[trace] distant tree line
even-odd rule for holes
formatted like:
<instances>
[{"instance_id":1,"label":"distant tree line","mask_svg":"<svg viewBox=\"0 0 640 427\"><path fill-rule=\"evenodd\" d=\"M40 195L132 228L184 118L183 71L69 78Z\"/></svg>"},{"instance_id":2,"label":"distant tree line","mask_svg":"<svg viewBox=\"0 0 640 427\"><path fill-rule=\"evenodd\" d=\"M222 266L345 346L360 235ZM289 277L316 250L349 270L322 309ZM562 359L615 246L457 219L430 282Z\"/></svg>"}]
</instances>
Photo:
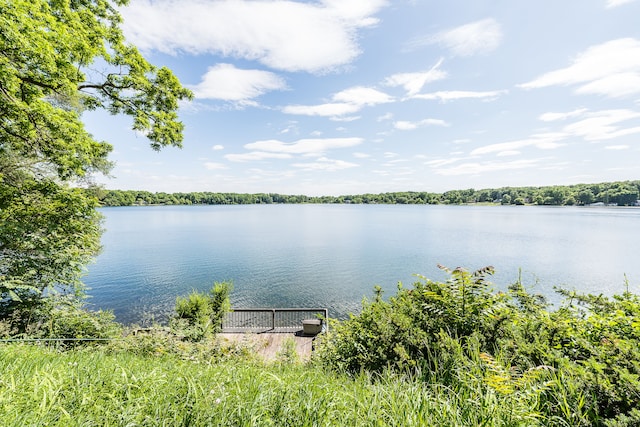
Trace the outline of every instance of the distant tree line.
<instances>
[{"instance_id":1,"label":"distant tree line","mask_svg":"<svg viewBox=\"0 0 640 427\"><path fill-rule=\"evenodd\" d=\"M126 190L108 190L100 188L87 189L97 197L102 206L169 205L228 205L251 204L421 204L463 204L490 203L508 205L547 205L551 206L603 204L607 205L630 206L637 205L640 191L640 181L623 181L595 184L581 184L565 186L519 187L505 187L493 189L480 189L454 190L441 193L419 192L393 192L389 193L331 196L284 195L273 193L261 193L251 194L204 192L173 193Z\"/></svg>"}]
</instances>

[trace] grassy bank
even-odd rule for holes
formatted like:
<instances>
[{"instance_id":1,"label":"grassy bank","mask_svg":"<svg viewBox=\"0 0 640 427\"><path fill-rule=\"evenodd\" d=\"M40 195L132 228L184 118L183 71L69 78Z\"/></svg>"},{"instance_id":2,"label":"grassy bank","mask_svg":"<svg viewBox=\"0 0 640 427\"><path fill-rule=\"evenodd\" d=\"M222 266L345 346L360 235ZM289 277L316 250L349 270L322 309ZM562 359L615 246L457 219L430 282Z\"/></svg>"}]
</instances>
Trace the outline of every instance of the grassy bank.
<instances>
[{"instance_id":1,"label":"grassy bank","mask_svg":"<svg viewBox=\"0 0 640 427\"><path fill-rule=\"evenodd\" d=\"M384 300L379 287L373 300L365 300L360 314L341 322L332 322L329 333L316 338L314 355L309 363L300 363L292 346L283 348L274 362L259 361L252 349L226 342L216 335L219 324L212 321L223 310L229 288L219 284L208 294L197 293L178 300L177 313L168 326L141 330L101 344L57 341L55 346L8 343L0 344L0 425L5 426L341 426L640 426L640 296L626 292L610 298L559 290L566 300L551 311L542 298L528 293L518 281L505 292L495 292L486 278L494 272L491 266L473 272L440 267L451 275L446 283L420 278L408 289L399 284L397 294ZM65 332L67 338L112 330L95 325L95 315L63 316L56 311L46 331Z\"/></svg>"},{"instance_id":2,"label":"grassy bank","mask_svg":"<svg viewBox=\"0 0 640 427\"><path fill-rule=\"evenodd\" d=\"M0 418L3 426L86 426L90 425L113 426L163 425L172 426L348 426L503 425L535 425L542 421L526 408L515 404L512 398L493 392L479 382L469 382L447 387L426 383L416 378L389 373L378 375L364 374L349 376L325 370L318 366L287 363L264 364L238 357L222 361L186 360L171 355L151 356L122 351L113 352L106 348L69 350L63 353L40 345L0 345Z\"/></svg>"}]
</instances>

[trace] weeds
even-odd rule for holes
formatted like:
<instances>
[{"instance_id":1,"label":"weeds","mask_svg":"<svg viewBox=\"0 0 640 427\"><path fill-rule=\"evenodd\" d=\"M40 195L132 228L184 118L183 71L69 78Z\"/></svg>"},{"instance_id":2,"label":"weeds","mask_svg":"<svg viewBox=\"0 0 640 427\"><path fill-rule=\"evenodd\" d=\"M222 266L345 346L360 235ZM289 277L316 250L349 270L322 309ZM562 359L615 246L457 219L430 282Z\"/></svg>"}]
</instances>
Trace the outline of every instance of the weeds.
<instances>
[{"instance_id":1,"label":"weeds","mask_svg":"<svg viewBox=\"0 0 640 427\"><path fill-rule=\"evenodd\" d=\"M494 292L486 278L493 270L489 268L472 273L444 268L452 278L443 283L420 278L410 290L399 285L397 294L385 301L378 287L373 300L364 302L362 312L343 322L332 322L330 333L316 339L316 353L309 364L298 361L294 340L286 341L276 363L266 364L258 361L245 346L223 346L214 333L228 303L228 287L215 287L210 294L197 294L178 300L176 317L170 327L152 326L99 347L57 348L11 344L0 345L0 421L7 426L143 425L236 426L537 426L640 426L640 332L640 297L628 293L610 298L560 291L567 299L559 309L550 312L542 299L528 294L520 282L511 286L507 292ZM111 331L106 318L97 323L73 313L57 316L59 325L48 331Z\"/></svg>"},{"instance_id":2,"label":"weeds","mask_svg":"<svg viewBox=\"0 0 640 427\"><path fill-rule=\"evenodd\" d=\"M4 374L0 382L0 417L4 426L69 426L92 425L115 426L133 425L248 426L369 426L512 425L502 397L494 394L487 403L482 383L449 387L424 383L419 377L397 374L389 371L382 374L362 373L354 377L325 369L316 365L286 364L262 364L239 359L227 359L219 363L205 364L178 358L173 355L143 356L130 353L113 353L95 349L91 351L73 350L62 353L42 347L19 345L0 346L0 368Z\"/></svg>"},{"instance_id":3,"label":"weeds","mask_svg":"<svg viewBox=\"0 0 640 427\"><path fill-rule=\"evenodd\" d=\"M627 293L611 298L560 291L566 298L565 304L555 311L548 311L544 299L527 293L521 283L516 283L506 292L494 292L486 278L494 271L490 266L472 273L460 268L452 270L440 267L451 275L447 282L434 282L420 276L411 290L399 285L397 294L385 301L377 288L375 300L363 302L362 313L332 327L331 332L319 342L317 357L322 364L354 374L362 371L383 372L390 369L399 372L427 372L426 382L451 387L462 387L476 383L477 378L483 378L483 383L477 386L484 399L500 401L501 408L509 408L511 421L525 424L539 419L550 425L639 425L637 408L640 395L640 297Z\"/></svg>"},{"instance_id":4,"label":"weeds","mask_svg":"<svg viewBox=\"0 0 640 427\"><path fill-rule=\"evenodd\" d=\"M222 327L222 322L226 313L230 310L229 296L233 285L229 282L216 282L212 288L208 293L203 293L195 291L190 294L186 297L177 297L175 308L176 314L171 320L171 325L175 332L182 335L187 339L194 341L198 341L211 336L220 331Z\"/></svg>"}]
</instances>

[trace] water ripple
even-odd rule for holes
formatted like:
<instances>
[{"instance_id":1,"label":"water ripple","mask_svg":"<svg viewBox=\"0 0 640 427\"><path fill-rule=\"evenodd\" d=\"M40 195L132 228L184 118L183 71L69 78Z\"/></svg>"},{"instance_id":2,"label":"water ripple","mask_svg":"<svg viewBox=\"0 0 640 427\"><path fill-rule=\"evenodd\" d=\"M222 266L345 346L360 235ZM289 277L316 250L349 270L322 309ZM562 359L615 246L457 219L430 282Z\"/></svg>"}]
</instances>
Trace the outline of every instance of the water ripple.
<instances>
[{"instance_id":1,"label":"water ripple","mask_svg":"<svg viewBox=\"0 0 640 427\"><path fill-rule=\"evenodd\" d=\"M621 293L624 289L624 273L629 278L632 292L640 291L640 265L636 260L631 230L640 229L640 209L518 208L454 206L274 205L264 206L104 208L106 232L103 237L104 250L86 276L92 307L112 309L121 322L137 322L152 317L165 318L172 309L176 296L195 290L207 291L215 281L233 280L234 288L231 298L234 306L289 307L313 306L329 308L333 316L343 317L359 309L362 297L372 297L374 285L380 285L388 296L394 293L398 280L410 285L418 272L438 281L447 278L435 265L462 266L474 269L493 264L498 271L492 280L502 287L514 282L521 268L529 288L553 298L552 286L562 285L588 292Z\"/></svg>"}]
</instances>

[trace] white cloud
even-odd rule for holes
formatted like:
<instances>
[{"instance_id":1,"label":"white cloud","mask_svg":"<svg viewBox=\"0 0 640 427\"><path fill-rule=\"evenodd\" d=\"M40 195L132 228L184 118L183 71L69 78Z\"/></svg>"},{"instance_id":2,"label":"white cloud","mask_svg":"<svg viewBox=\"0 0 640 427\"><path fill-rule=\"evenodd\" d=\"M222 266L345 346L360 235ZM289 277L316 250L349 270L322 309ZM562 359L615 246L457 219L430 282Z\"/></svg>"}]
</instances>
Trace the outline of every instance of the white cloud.
<instances>
[{"instance_id":1,"label":"white cloud","mask_svg":"<svg viewBox=\"0 0 640 427\"><path fill-rule=\"evenodd\" d=\"M393 119L393 113L389 112L382 115L380 116L376 119L378 122L385 121Z\"/></svg>"},{"instance_id":2,"label":"white cloud","mask_svg":"<svg viewBox=\"0 0 640 427\"><path fill-rule=\"evenodd\" d=\"M350 122L358 120L362 117L360 116L334 116L329 118L331 119L329 120L340 122ZM342 131L346 130L345 129L345 128L337 128L337 130Z\"/></svg>"},{"instance_id":3,"label":"white cloud","mask_svg":"<svg viewBox=\"0 0 640 427\"><path fill-rule=\"evenodd\" d=\"M298 122L296 121L288 121L287 125L278 132L278 133L282 135L287 134L298 134L299 132Z\"/></svg>"},{"instance_id":4,"label":"white cloud","mask_svg":"<svg viewBox=\"0 0 640 427\"><path fill-rule=\"evenodd\" d=\"M640 93L640 65L637 72L619 73L604 77L582 86L576 89L576 93L581 94L590 94L605 95L611 97L623 97Z\"/></svg>"},{"instance_id":5,"label":"white cloud","mask_svg":"<svg viewBox=\"0 0 640 427\"><path fill-rule=\"evenodd\" d=\"M446 176L469 175L473 175L485 173L497 172L507 170L514 170L531 168L537 166L540 161L536 159L509 161L507 162L489 162L465 163L449 168L436 168L434 172L440 175Z\"/></svg>"},{"instance_id":6,"label":"white cloud","mask_svg":"<svg viewBox=\"0 0 640 427\"><path fill-rule=\"evenodd\" d=\"M519 85L525 89L532 89L556 86L578 85L575 93L584 94L594 94L612 97L621 97L640 93L640 41L632 38L621 38L590 47L575 58L569 67L549 72L529 82Z\"/></svg>"},{"instance_id":7,"label":"white cloud","mask_svg":"<svg viewBox=\"0 0 640 427\"><path fill-rule=\"evenodd\" d=\"M442 102L461 99L478 99L493 100L497 98L501 95L505 94L509 91L503 90L498 90L496 91L440 91L432 93L422 94L416 94L411 98L430 100L439 100Z\"/></svg>"},{"instance_id":8,"label":"white cloud","mask_svg":"<svg viewBox=\"0 0 640 427\"><path fill-rule=\"evenodd\" d=\"M196 113L207 111L219 111L221 107L217 106L213 106L207 103L201 102L194 100L179 100L178 103L179 109L181 112Z\"/></svg>"},{"instance_id":9,"label":"white cloud","mask_svg":"<svg viewBox=\"0 0 640 427\"><path fill-rule=\"evenodd\" d=\"M624 4L630 3L636 0L607 0L606 5L607 8L612 8L620 6Z\"/></svg>"},{"instance_id":10,"label":"white cloud","mask_svg":"<svg viewBox=\"0 0 640 427\"><path fill-rule=\"evenodd\" d=\"M242 154L228 154L224 156L227 160L235 162L239 162L258 161L268 159L288 159L292 157L290 154L283 153L279 153L263 152L256 151Z\"/></svg>"},{"instance_id":11,"label":"white cloud","mask_svg":"<svg viewBox=\"0 0 640 427\"><path fill-rule=\"evenodd\" d=\"M323 116L327 117L338 116L355 113L361 109L361 106L353 104L343 103L325 103L327 104L313 105L292 105L284 107L282 111L287 114L314 116Z\"/></svg>"},{"instance_id":12,"label":"white cloud","mask_svg":"<svg viewBox=\"0 0 640 427\"><path fill-rule=\"evenodd\" d=\"M437 119L433 119L430 118L415 122L405 121L397 121L393 123L394 128L400 130L413 130L423 126L449 126L449 124L443 120Z\"/></svg>"},{"instance_id":13,"label":"white cloud","mask_svg":"<svg viewBox=\"0 0 640 427\"><path fill-rule=\"evenodd\" d=\"M416 46L420 45L435 44L439 44L450 50L453 55L462 57L488 53L496 49L501 43L503 36L500 24L492 18L486 19L474 22L441 32L433 36L422 39L415 40L412 44Z\"/></svg>"},{"instance_id":14,"label":"white cloud","mask_svg":"<svg viewBox=\"0 0 640 427\"><path fill-rule=\"evenodd\" d=\"M404 130L413 130L417 128L418 126L415 122L403 121L395 121L393 125L395 129Z\"/></svg>"},{"instance_id":15,"label":"white cloud","mask_svg":"<svg viewBox=\"0 0 640 427\"><path fill-rule=\"evenodd\" d=\"M552 121L565 120L569 118L578 117L582 115L589 110L582 108L584 109L578 109L570 112L564 113L547 112L539 116L539 120L543 121L548 122Z\"/></svg>"},{"instance_id":16,"label":"white cloud","mask_svg":"<svg viewBox=\"0 0 640 427\"><path fill-rule=\"evenodd\" d=\"M372 170L372 173L376 174L380 176L387 177L385 176L390 176L390 172L386 170Z\"/></svg>"},{"instance_id":17,"label":"white cloud","mask_svg":"<svg viewBox=\"0 0 640 427\"><path fill-rule=\"evenodd\" d=\"M321 158L314 162L302 163L295 163L291 166L305 170L314 171L320 170L327 171L333 171L346 169L360 166L354 163L348 162L341 160L336 160L325 158Z\"/></svg>"},{"instance_id":18,"label":"white cloud","mask_svg":"<svg viewBox=\"0 0 640 427\"><path fill-rule=\"evenodd\" d=\"M504 157L513 156L521 154L521 152L516 150L505 150L507 151L502 151L497 154L498 157Z\"/></svg>"},{"instance_id":19,"label":"white cloud","mask_svg":"<svg viewBox=\"0 0 640 427\"><path fill-rule=\"evenodd\" d=\"M269 91L286 89L286 83L282 78L273 73L260 70L247 70L239 69L230 64L219 64L215 66L210 67L200 83L192 88L196 98L207 99L217 99L229 101L241 101L253 99Z\"/></svg>"},{"instance_id":20,"label":"white cloud","mask_svg":"<svg viewBox=\"0 0 640 427\"><path fill-rule=\"evenodd\" d=\"M353 153L353 155L354 157L362 159L371 157L370 154L360 152L357 152Z\"/></svg>"},{"instance_id":21,"label":"white cloud","mask_svg":"<svg viewBox=\"0 0 640 427\"><path fill-rule=\"evenodd\" d=\"M448 158L440 159L436 159L424 162L425 165L434 167L435 168L439 168L446 165L456 163L463 159L464 158L450 157L446 157Z\"/></svg>"},{"instance_id":22,"label":"white cloud","mask_svg":"<svg viewBox=\"0 0 640 427\"><path fill-rule=\"evenodd\" d=\"M394 159L382 164L385 166L394 166L400 163L405 163L409 161L408 159Z\"/></svg>"},{"instance_id":23,"label":"white cloud","mask_svg":"<svg viewBox=\"0 0 640 427\"><path fill-rule=\"evenodd\" d=\"M620 109L618 110L606 110L590 113L582 120L568 125L564 127L563 131L572 135L583 137L586 141L594 141L611 139L632 134L640 133L640 126L621 129L616 125L621 122L640 118L640 112L631 111L631 110Z\"/></svg>"},{"instance_id":24,"label":"white cloud","mask_svg":"<svg viewBox=\"0 0 640 427\"><path fill-rule=\"evenodd\" d=\"M347 117L342 117L344 116L358 112L365 106L370 106L392 102L394 98L382 92L372 88L358 86L344 90L333 95L331 100L334 102L315 105L292 105L284 107L282 111L287 114L332 117L336 120L345 121L352 121L360 118L355 116Z\"/></svg>"},{"instance_id":25,"label":"white cloud","mask_svg":"<svg viewBox=\"0 0 640 427\"><path fill-rule=\"evenodd\" d=\"M121 9L124 20L123 29L128 40L144 51L157 51L169 54L185 52L191 54L213 54L259 61L270 68L291 71L323 72L350 63L360 54L357 30L377 24L377 19L373 16L386 4L386 0L354 0L348 2L333 0L309 3L286 1L223 0L214 2L197 0L138 0Z\"/></svg>"},{"instance_id":26,"label":"white cloud","mask_svg":"<svg viewBox=\"0 0 640 427\"><path fill-rule=\"evenodd\" d=\"M351 147L361 144L364 140L361 138L352 137L350 138L338 138L316 139L302 139L292 143L288 143L277 140L267 140L246 144L244 147L250 150L254 150L263 152L276 153L301 154L308 155L308 154L319 155L331 149Z\"/></svg>"},{"instance_id":27,"label":"white cloud","mask_svg":"<svg viewBox=\"0 0 640 427\"><path fill-rule=\"evenodd\" d=\"M608 150L625 150L630 149L630 146L628 145L610 145L610 146L603 147Z\"/></svg>"},{"instance_id":28,"label":"white cloud","mask_svg":"<svg viewBox=\"0 0 640 427\"><path fill-rule=\"evenodd\" d=\"M334 101L357 105L375 105L392 102L393 98L387 94L372 88L357 86L342 91L335 94L332 98Z\"/></svg>"},{"instance_id":29,"label":"white cloud","mask_svg":"<svg viewBox=\"0 0 640 427\"><path fill-rule=\"evenodd\" d=\"M227 169L229 168L225 165L221 163L211 162L205 162L204 165L207 170L222 170Z\"/></svg>"},{"instance_id":30,"label":"white cloud","mask_svg":"<svg viewBox=\"0 0 640 427\"><path fill-rule=\"evenodd\" d=\"M607 140L629 135L640 133L640 126L633 126L625 128L618 127L619 123L635 119L640 119L640 112L622 109L618 110L606 110L595 112L590 112L586 109L579 109L566 113L546 113L538 117L544 121L550 121L565 120L569 118L581 118L577 121L566 125L559 131L537 134L525 139L501 143L492 144L477 148L471 151L470 155L475 156L494 153L499 157L510 156L520 154L520 150L526 147L533 147L545 150L555 149L567 145L563 141L573 137L578 137L588 141L596 141ZM614 147L628 147L625 145L615 145Z\"/></svg>"},{"instance_id":31,"label":"white cloud","mask_svg":"<svg viewBox=\"0 0 640 427\"><path fill-rule=\"evenodd\" d=\"M409 96L413 96L421 91L425 84L444 79L447 77L447 72L438 69L442 63L442 58L437 64L427 71L423 72L401 73L395 74L385 79L385 85L395 87L401 86L406 90Z\"/></svg>"},{"instance_id":32,"label":"white cloud","mask_svg":"<svg viewBox=\"0 0 640 427\"><path fill-rule=\"evenodd\" d=\"M217 151L223 150L224 148L224 146L219 144L217 144L212 147L212 150Z\"/></svg>"},{"instance_id":33,"label":"white cloud","mask_svg":"<svg viewBox=\"0 0 640 427\"><path fill-rule=\"evenodd\" d=\"M477 148L471 151L470 155L474 156L493 153L509 153L520 149L526 147L532 146L537 148L546 150L559 148L565 144L557 142L567 138L566 133L547 133L534 135L527 139L501 143L492 144Z\"/></svg>"}]
</instances>

